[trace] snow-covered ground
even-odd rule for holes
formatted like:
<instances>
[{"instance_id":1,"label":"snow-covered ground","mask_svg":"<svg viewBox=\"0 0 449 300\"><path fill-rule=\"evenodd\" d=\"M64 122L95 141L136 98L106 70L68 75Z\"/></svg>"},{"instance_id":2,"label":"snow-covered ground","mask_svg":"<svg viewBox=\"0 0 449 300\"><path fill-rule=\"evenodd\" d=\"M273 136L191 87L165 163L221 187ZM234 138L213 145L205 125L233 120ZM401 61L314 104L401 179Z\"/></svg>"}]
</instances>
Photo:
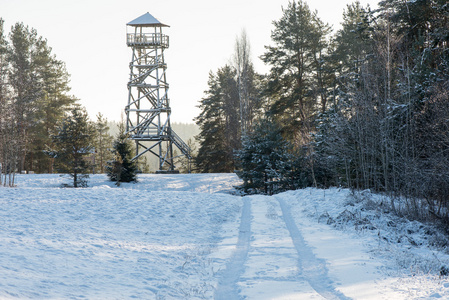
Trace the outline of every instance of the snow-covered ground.
<instances>
[{"instance_id":1,"label":"snow-covered ground","mask_svg":"<svg viewBox=\"0 0 449 300\"><path fill-rule=\"evenodd\" d=\"M430 245L444 247L447 239L429 226L397 218L379 204L387 200L367 192L354 196L348 190L332 189L327 190L309 189L288 192L269 197L260 195L241 197L232 194L233 186L240 183L234 174L191 174L187 175L140 175L138 184L123 184L118 188L103 175L91 175L88 189L59 188L69 180L58 175L18 175L16 188L0 188L0 299L370 299L449 299L449 279L439 274L449 267L449 256L442 250L431 249Z\"/></svg>"}]
</instances>

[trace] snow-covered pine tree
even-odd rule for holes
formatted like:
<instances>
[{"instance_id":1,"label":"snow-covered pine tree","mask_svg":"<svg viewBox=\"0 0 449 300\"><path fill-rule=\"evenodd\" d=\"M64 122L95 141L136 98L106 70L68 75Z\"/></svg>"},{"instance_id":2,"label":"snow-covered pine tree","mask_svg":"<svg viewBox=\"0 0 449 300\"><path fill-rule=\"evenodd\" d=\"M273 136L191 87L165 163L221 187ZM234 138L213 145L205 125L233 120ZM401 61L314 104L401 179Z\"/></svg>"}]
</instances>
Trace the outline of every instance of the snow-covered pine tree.
<instances>
[{"instance_id":1,"label":"snow-covered pine tree","mask_svg":"<svg viewBox=\"0 0 449 300\"><path fill-rule=\"evenodd\" d=\"M244 182L241 188L245 193L253 194L254 193L261 193L270 195L293 188L295 185L294 171L295 159L291 152L291 145L282 136L280 128L273 122L267 119L263 119L255 126L254 131L244 137L242 149L236 153L242 169L236 173Z\"/></svg>"},{"instance_id":2,"label":"snow-covered pine tree","mask_svg":"<svg viewBox=\"0 0 449 300\"><path fill-rule=\"evenodd\" d=\"M116 139L113 144L114 159L107 164L106 168L108 177L111 181L115 181L116 185L120 185L120 182L137 182L137 174L138 168L136 162L132 160L132 152L133 148L131 142L128 138L128 135L126 134L124 124L120 122L119 127L119 132Z\"/></svg>"}]
</instances>

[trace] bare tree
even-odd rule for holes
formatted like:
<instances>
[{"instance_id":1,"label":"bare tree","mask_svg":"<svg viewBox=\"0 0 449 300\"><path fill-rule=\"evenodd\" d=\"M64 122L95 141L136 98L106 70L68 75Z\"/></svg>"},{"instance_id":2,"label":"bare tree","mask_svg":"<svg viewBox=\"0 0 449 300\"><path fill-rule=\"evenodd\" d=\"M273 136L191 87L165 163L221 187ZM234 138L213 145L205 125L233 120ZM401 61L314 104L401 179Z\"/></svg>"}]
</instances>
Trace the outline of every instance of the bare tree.
<instances>
[{"instance_id":1,"label":"bare tree","mask_svg":"<svg viewBox=\"0 0 449 300\"><path fill-rule=\"evenodd\" d=\"M249 40L245 30L242 30L241 35L236 38L235 47L235 51L233 57L233 66L236 71L238 89L239 105L239 110L241 131L242 137L252 128L254 120L258 116L260 108L260 101L257 92L257 75L254 70L253 64L251 58L251 49Z\"/></svg>"},{"instance_id":2,"label":"bare tree","mask_svg":"<svg viewBox=\"0 0 449 300\"><path fill-rule=\"evenodd\" d=\"M241 36L236 39L235 48L234 62L235 68L237 72L237 77L238 91L240 107L240 121L242 136L246 133L249 126L250 119L249 114L250 105L249 102L249 72L252 65L250 58L250 45L245 30L242 30Z\"/></svg>"}]
</instances>

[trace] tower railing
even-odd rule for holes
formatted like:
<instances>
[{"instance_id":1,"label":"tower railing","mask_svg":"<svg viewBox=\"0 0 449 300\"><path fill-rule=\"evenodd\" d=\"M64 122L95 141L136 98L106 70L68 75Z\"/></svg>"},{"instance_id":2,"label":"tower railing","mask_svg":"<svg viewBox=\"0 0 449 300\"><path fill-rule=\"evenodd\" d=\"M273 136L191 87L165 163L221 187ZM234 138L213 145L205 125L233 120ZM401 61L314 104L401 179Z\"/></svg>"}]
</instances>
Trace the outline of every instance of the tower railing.
<instances>
[{"instance_id":1,"label":"tower railing","mask_svg":"<svg viewBox=\"0 0 449 300\"><path fill-rule=\"evenodd\" d=\"M169 38L167 35L160 33L127 33L127 45L130 46L158 46L168 48L169 44Z\"/></svg>"},{"instance_id":2,"label":"tower railing","mask_svg":"<svg viewBox=\"0 0 449 300\"><path fill-rule=\"evenodd\" d=\"M170 128L168 130L173 142L184 155L189 159L191 159L191 150L189 146Z\"/></svg>"}]
</instances>

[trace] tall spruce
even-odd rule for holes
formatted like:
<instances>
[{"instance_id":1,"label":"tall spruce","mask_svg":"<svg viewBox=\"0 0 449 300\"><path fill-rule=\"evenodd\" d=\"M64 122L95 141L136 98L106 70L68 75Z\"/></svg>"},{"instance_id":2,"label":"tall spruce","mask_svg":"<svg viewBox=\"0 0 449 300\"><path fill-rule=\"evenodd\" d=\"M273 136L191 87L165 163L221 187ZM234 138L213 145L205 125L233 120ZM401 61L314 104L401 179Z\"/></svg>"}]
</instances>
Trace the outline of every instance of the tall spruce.
<instances>
[{"instance_id":1,"label":"tall spruce","mask_svg":"<svg viewBox=\"0 0 449 300\"><path fill-rule=\"evenodd\" d=\"M367 63L367 55L373 52L372 28L370 22L370 13L369 8L365 8L357 1L347 6L343 13L343 21L341 24L341 29L337 31L334 38L335 42L335 48L332 54L338 62L336 70L340 85L339 89L344 89L345 82L349 80L354 80L360 73L362 67Z\"/></svg>"}]
</instances>

